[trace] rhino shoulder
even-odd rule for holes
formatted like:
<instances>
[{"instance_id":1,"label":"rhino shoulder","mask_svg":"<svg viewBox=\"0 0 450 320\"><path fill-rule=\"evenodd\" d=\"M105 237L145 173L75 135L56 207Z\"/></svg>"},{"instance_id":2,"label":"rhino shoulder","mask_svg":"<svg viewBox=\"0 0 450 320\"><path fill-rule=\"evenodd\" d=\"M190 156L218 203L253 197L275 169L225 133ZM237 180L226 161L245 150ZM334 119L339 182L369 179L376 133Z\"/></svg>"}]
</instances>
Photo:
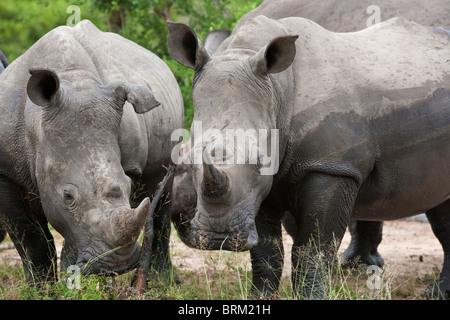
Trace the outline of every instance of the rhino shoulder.
<instances>
[{"instance_id":1,"label":"rhino shoulder","mask_svg":"<svg viewBox=\"0 0 450 320\"><path fill-rule=\"evenodd\" d=\"M239 28L233 38L228 45L228 49L244 49L257 51L274 39L283 36L292 35L284 20L277 20L269 18L263 15L260 15L254 18L249 19L241 26Z\"/></svg>"},{"instance_id":2,"label":"rhino shoulder","mask_svg":"<svg viewBox=\"0 0 450 320\"><path fill-rule=\"evenodd\" d=\"M73 28L74 30L78 30L84 33L89 32L102 32L89 20L85 19L77 23Z\"/></svg>"}]
</instances>

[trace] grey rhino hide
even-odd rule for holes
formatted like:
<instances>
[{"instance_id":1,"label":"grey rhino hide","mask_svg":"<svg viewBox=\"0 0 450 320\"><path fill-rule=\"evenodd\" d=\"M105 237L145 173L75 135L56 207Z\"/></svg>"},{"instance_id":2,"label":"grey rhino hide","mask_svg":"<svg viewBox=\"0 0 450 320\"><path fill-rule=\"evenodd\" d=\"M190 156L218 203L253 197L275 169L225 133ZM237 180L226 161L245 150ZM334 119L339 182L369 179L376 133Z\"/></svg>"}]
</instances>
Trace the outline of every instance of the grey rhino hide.
<instances>
[{"instance_id":1,"label":"grey rhino hide","mask_svg":"<svg viewBox=\"0 0 450 320\"><path fill-rule=\"evenodd\" d=\"M218 41L226 34L225 30L216 30L208 33L205 39L205 47L210 54L217 53L221 55L240 28L248 20L263 15L273 19L279 19L289 17L302 17L312 20L330 31L345 32L357 31L375 23L383 21L393 17L400 16L427 26L436 26L437 31L444 32L450 35L448 27L441 27L450 25L450 2L445 0L438 0L430 2L403 0L394 2L390 1L378 1L374 7L373 2L356 0L336 1L265 0L260 6L244 15L235 27L231 36L223 41ZM384 266L384 261L377 251L382 235L382 222L363 222L353 221L349 224L352 237L352 242L344 254L346 263L357 261L371 265ZM283 221L283 225L291 236L295 236L297 230L296 226L292 224L293 218L288 211ZM179 215L183 211L183 216L186 221L194 217L175 205L173 209L172 215ZM183 170L184 179L176 181L187 181L186 175L193 175L189 171L189 167L185 165L177 171ZM173 192L177 193L178 184L175 184ZM192 195L196 192L191 190ZM183 225L188 225L187 221Z\"/></svg>"},{"instance_id":2,"label":"grey rhino hide","mask_svg":"<svg viewBox=\"0 0 450 320\"><path fill-rule=\"evenodd\" d=\"M364 29L378 22L384 21L394 17L401 17L418 23L427 26L446 26L450 25L450 2L446 0L433 0L429 1L413 0L399 0L395 1L385 0L376 1L366 0L333 0L329 1L315 0L265 0L257 8L245 14L239 21L234 28L231 36L222 42L218 48L218 54L227 48L229 43L239 29L248 20L263 15L273 19L280 19L290 17L302 17L314 21L326 29L335 32L352 32ZM380 21L374 20L379 17Z\"/></svg>"},{"instance_id":3,"label":"grey rhino hide","mask_svg":"<svg viewBox=\"0 0 450 320\"><path fill-rule=\"evenodd\" d=\"M320 238L325 249L336 239L340 240L350 219L367 220L392 220L412 215L437 207L448 199L450 187L442 178L450 174L448 140L450 136L448 117L450 81L450 65L446 62L450 53L448 37L429 28L401 18L391 19L373 27L354 33L334 33L326 30L312 21L300 18L274 20L260 15L242 25L223 52L208 56L193 34L188 37L194 41L180 48L168 38L171 55L179 57L184 49L190 48L190 63L196 70L193 92L194 106L194 121L202 121L204 131L209 128L279 129L280 168L274 176L264 178L253 175L254 165L216 165L214 169L227 179L227 192L213 199L202 188L205 170L210 166L193 164L193 181L197 196L195 215L191 222L191 245L198 246L201 239L203 247L231 249L233 239L239 244L234 249L251 249L255 288L268 295L277 287L278 271L262 273L260 264L268 259L258 253L271 241L281 242L280 218L287 209L296 217L298 231L294 241L293 265L304 262L311 266L303 275L294 270L293 275L294 290L298 290L300 276L305 276L307 286L301 296L323 297L323 285L320 274L306 255L302 256L298 248ZM290 60L289 42L278 42L274 49L274 39L287 39L298 35L296 54L291 67L271 73L273 59L276 65ZM214 139L210 139L202 146L195 145L195 131L192 149L215 150ZM271 269L280 270L279 259L271 259ZM263 238L256 242L252 230L254 225ZM273 254L280 255L279 249L269 248ZM442 243L444 232L438 232ZM188 35L191 29L185 28L183 32Z\"/></svg>"}]
</instances>

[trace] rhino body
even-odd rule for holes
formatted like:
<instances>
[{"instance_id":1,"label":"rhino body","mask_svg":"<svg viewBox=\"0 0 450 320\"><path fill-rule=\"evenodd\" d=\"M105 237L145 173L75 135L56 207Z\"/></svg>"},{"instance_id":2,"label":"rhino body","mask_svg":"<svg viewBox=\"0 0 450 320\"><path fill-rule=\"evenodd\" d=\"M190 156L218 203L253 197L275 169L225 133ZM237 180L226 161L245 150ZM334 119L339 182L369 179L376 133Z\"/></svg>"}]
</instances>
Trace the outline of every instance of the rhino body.
<instances>
[{"instance_id":1,"label":"rhino body","mask_svg":"<svg viewBox=\"0 0 450 320\"><path fill-rule=\"evenodd\" d=\"M331 1L265 0L260 6L246 14L240 19L231 36L223 41L217 41L217 34L224 35L224 30L211 31L205 38L205 48L209 54L220 53L224 51L239 29L246 21L260 15L275 19L291 17L302 17L312 20L329 30L339 32L350 32L357 31L378 22L375 18L385 20L393 17L400 16L426 26L436 26L436 29L448 33L449 28L441 27L450 25L450 2L443 0L439 0L431 2L411 1L396 1L394 5L391 1L379 1L376 8L369 1ZM377 265L381 267L384 265L384 260L377 250L382 238L382 222L370 221L360 221L352 220L349 225L351 236L351 243L343 254L346 263L364 263L368 265ZM195 191L179 184L182 183L191 184L189 176L193 176L189 166L181 164L178 170L180 176L175 176L173 193L178 195L187 201L173 201L171 216L176 226L180 226L184 232L183 227L186 223L180 224L180 220L187 221L194 217L195 199L196 195ZM282 222L286 231L294 238L297 231L291 213L287 211ZM185 219L179 219L181 214Z\"/></svg>"},{"instance_id":2,"label":"rhino body","mask_svg":"<svg viewBox=\"0 0 450 320\"><path fill-rule=\"evenodd\" d=\"M257 8L245 14L236 25L233 31L232 36L233 36L246 21L260 15L264 15L273 19L280 19L288 17L301 17L309 19L317 23L328 30L336 32L352 32L361 30L370 26L378 22L384 21L395 17L401 17L418 23L427 26L449 26L450 2L445 0L433 0L425 2L418 0L399 0L394 2L387 0L380 0L375 3L369 0L346 0L342 1L336 0L331 1L311 0L265 0ZM223 42L218 50L221 51L227 47L232 38L230 37ZM376 20L380 17L380 21Z\"/></svg>"},{"instance_id":3,"label":"rhino body","mask_svg":"<svg viewBox=\"0 0 450 320\"><path fill-rule=\"evenodd\" d=\"M173 58L182 64L195 70L193 91L194 107L194 121L202 121L203 132L191 131L192 152L203 150L203 164L192 164L194 186L197 196L194 215L184 232L191 246L214 249L251 250L254 285L258 294L271 295L278 286L281 275L283 256L281 233L281 221L286 210L291 212L295 220L296 233L292 252L294 293L299 297L324 298L324 277L317 259L330 253L341 240L350 220L380 221L397 219L426 212L434 231L444 248L445 258L439 285L431 288L433 293L449 291L450 216L448 199L450 194L449 176L450 136L450 41L446 34L401 18L395 18L358 32L334 34L309 20L301 18L269 19L263 15L249 20L239 28L225 50L209 56L191 28L182 24L169 24L169 50ZM225 151L224 159L237 151L211 135L200 145L195 145L195 137L210 129L220 132L226 129L278 129L279 168L272 177L259 174L264 164L228 164L224 163L210 164L220 149ZM256 139L250 140L249 149L261 149Z\"/></svg>"},{"instance_id":4,"label":"rhino body","mask_svg":"<svg viewBox=\"0 0 450 320\"><path fill-rule=\"evenodd\" d=\"M124 272L134 267L138 261L140 248L136 241L146 219L151 196L165 173L163 166L169 164L172 145L169 134L183 124L183 104L180 90L172 73L165 63L154 54L116 34L102 32L86 19L73 27L59 27L46 34L1 74L0 117L0 217L21 256L28 281L43 281L55 278L56 255L53 238L46 224L51 224L65 239L61 257L61 270L65 271L68 266L76 265L85 273L112 274ZM156 263L167 265L168 234L170 223L166 215L155 217L155 243ZM138 206L134 210L130 206L130 199Z\"/></svg>"}]
</instances>

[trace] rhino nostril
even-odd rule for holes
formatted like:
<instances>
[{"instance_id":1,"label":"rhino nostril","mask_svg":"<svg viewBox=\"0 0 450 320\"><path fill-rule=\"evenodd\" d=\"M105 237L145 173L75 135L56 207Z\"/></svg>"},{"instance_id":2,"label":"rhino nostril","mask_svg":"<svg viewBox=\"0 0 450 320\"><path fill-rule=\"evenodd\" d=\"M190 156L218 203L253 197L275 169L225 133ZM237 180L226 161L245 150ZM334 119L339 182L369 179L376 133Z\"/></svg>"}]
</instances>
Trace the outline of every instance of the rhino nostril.
<instances>
[{"instance_id":1,"label":"rhino nostril","mask_svg":"<svg viewBox=\"0 0 450 320\"><path fill-rule=\"evenodd\" d=\"M122 190L120 186L117 182L114 182L110 184L107 190L106 195L107 197L118 198L122 196Z\"/></svg>"}]
</instances>

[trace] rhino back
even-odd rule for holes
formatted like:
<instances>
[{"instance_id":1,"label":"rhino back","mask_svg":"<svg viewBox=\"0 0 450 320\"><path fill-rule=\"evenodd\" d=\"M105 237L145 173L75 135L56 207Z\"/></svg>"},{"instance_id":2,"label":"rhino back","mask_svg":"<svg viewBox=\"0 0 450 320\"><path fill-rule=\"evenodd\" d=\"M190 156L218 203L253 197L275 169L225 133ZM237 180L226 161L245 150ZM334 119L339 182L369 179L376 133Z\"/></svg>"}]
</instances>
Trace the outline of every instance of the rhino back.
<instances>
[{"instance_id":1,"label":"rhino back","mask_svg":"<svg viewBox=\"0 0 450 320\"><path fill-rule=\"evenodd\" d=\"M381 0L376 2L369 0L324 1L320 0L265 0L258 8L244 15L242 23L261 14L274 19L279 19L289 17L302 17L312 20L327 29L336 32L351 32L361 30L367 27L367 22L374 11L367 9L372 5L376 4L380 10L380 17L382 21L395 17L402 17L406 19L411 20L423 25L437 26L449 24L450 16L450 2L443 0L433 0L425 2L418 0L399 0L394 2L389 0Z\"/></svg>"},{"instance_id":2,"label":"rhino back","mask_svg":"<svg viewBox=\"0 0 450 320\"><path fill-rule=\"evenodd\" d=\"M265 0L262 4L255 9L245 14L238 22L229 38L225 40L217 50L218 53L223 52L231 41L237 31L247 20L255 18L260 15L263 15L273 19L280 19L290 17L301 17L309 19L317 23L328 30L336 32L352 32L364 29L368 26L368 22L372 23L373 10L368 11L369 7L375 4L380 11L380 19L383 21L396 17L402 17L423 25L434 26L441 26L450 25L450 2L446 0L433 0L429 1L411 0L401 0L397 1L383 0L376 1L366 0L348 0L344 1L336 0L329 1L317 0Z\"/></svg>"},{"instance_id":3,"label":"rhino back","mask_svg":"<svg viewBox=\"0 0 450 320\"><path fill-rule=\"evenodd\" d=\"M297 41L297 55L292 67L295 79L295 115L300 115L306 124L298 133L310 131L328 115L333 112L354 112L368 119L376 118L400 108L404 108L414 103L433 99L433 94L437 88L450 89L450 64L448 60L450 53L450 41L445 35L428 28L401 18L393 18L377 26L354 33L335 33L327 31L311 21L300 18L289 18L281 20L291 27L290 32L301 35Z\"/></svg>"}]
</instances>

